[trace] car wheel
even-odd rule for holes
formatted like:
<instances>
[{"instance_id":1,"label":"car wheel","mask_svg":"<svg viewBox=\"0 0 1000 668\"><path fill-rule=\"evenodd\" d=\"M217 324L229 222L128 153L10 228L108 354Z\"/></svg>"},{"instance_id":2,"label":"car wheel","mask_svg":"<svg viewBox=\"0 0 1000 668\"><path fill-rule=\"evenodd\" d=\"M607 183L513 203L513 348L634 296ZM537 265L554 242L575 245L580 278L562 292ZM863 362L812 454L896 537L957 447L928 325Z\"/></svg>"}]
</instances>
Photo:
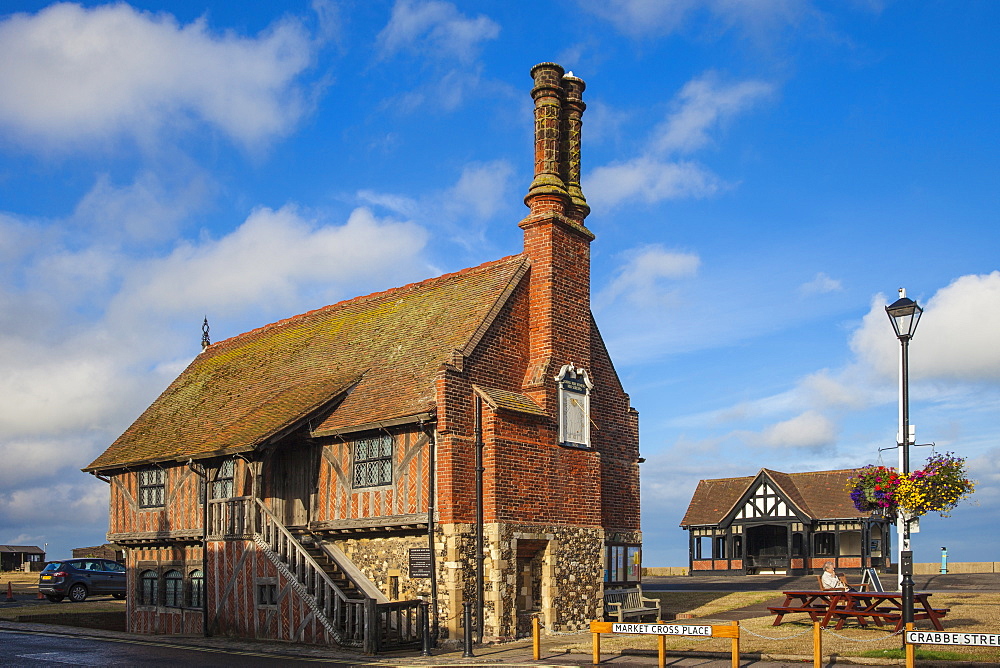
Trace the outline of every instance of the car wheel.
<instances>
[{"instance_id":1,"label":"car wheel","mask_svg":"<svg viewBox=\"0 0 1000 668\"><path fill-rule=\"evenodd\" d=\"M46 597L50 602L57 603L61 602L64 598L64 596L62 595L55 595L51 594L46 596Z\"/></svg>"},{"instance_id":2,"label":"car wheel","mask_svg":"<svg viewBox=\"0 0 1000 668\"><path fill-rule=\"evenodd\" d=\"M124 593L114 593L112 594L113 598L114 598L118 600L122 600L126 598L126 594Z\"/></svg>"},{"instance_id":3,"label":"car wheel","mask_svg":"<svg viewBox=\"0 0 1000 668\"><path fill-rule=\"evenodd\" d=\"M68 593L71 602L83 602L87 598L88 592L86 586L78 583L71 587Z\"/></svg>"}]
</instances>

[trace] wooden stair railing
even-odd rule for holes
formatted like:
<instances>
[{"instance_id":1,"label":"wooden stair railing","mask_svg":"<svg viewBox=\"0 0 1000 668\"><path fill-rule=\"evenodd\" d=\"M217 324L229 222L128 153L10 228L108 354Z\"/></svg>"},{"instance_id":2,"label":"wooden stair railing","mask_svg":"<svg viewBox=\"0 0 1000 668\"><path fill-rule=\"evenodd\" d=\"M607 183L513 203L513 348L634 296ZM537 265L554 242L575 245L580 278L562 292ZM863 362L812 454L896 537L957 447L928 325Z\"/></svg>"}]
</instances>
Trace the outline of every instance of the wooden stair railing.
<instances>
[{"instance_id":1,"label":"wooden stair railing","mask_svg":"<svg viewBox=\"0 0 1000 668\"><path fill-rule=\"evenodd\" d=\"M341 645L361 647L366 645L366 597L355 589L344 590L293 535L259 499L255 499L260 520L257 535L262 543L284 564L291 574L304 588L306 593L314 599L319 612L329 621L334 636Z\"/></svg>"}]
</instances>

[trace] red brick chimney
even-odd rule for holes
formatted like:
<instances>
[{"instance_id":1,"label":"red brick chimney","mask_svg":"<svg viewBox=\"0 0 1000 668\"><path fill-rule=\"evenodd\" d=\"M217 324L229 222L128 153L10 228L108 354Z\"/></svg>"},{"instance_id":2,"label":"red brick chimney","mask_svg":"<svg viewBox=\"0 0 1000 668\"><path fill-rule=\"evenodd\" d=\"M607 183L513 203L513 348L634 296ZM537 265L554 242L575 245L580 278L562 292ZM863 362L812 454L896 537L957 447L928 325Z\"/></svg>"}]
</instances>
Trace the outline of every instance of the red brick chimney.
<instances>
[{"instance_id":1,"label":"red brick chimney","mask_svg":"<svg viewBox=\"0 0 1000 668\"><path fill-rule=\"evenodd\" d=\"M545 408L555 411L556 401L555 376L563 364L571 364L589 370L591 337L589 244L595 237L583 224L589 209L580 187L580 133L582 121L584 81L565 74L562 67L554 63L541 63L530 70L534 81L532 96L535 102L535 174L524 201L531 212L519 225L524 231L524 251L531 261L529 296L530 303L529 332L529 365L524 381L523 391Z\"/></svg>"}]
</instances>

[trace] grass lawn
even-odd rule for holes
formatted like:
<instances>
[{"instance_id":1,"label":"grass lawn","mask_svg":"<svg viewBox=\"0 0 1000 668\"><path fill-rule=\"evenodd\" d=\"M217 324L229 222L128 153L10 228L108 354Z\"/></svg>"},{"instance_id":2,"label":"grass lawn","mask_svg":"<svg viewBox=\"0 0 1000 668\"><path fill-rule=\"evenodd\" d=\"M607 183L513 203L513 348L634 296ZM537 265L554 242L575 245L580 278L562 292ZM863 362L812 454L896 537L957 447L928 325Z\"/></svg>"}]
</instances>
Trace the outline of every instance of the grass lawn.
<instances>
[{"instance_id":1,"label":"grass lawn","mask_svg":"<svg viewBox=\"0 0 1000 668\"><path fill-rule=\"evenodd\" d=\"M763 603L783 596L780 591L764 592L655 592L656 596L662 600L665 615L692 615L694 620L730 624L728 620L713 620L713 616L729 610L759 606L760 614L740 621L741 631L740 652L811 656L813 651L813 626L807 615L787 615L780 626L772 626L774 616L768 613ZM935 607L951 609L942 622L947 632L1000 633L1000 593L934 593L932 600ZM902 649L902 638L891 631L872 626L865 628L849 623L841 631L823 630L823 655L890 657ZM917 649L925 659L946 656L952 660L1000 661L1000 649L984 647L962 647L925 645ZM728 652L731 648L729 639L715 639L666 637L667 650L708 651ZM657 649L656 636L609 635L601 637L602 651L610 652L630 648ZM592 645L590 639L573 644L567 643L566 647L583 652L590 652ZM917 629L932 629L928 621L921 621L916 624Z\"/></svg>"},{"instance_id":2,"label":"grass lawn","mask_svg":"<svg viewBox=\"0 0 1000 668\"><path fill-rule=\"evenodd\" d=\"M27 573L23 572L14 571L12 572L0 572L0 602L6 595L8 587L8 583L11 583L14 594L36 594L38 584L39 576L38 572Z\"/></svg>"}]
</instances>

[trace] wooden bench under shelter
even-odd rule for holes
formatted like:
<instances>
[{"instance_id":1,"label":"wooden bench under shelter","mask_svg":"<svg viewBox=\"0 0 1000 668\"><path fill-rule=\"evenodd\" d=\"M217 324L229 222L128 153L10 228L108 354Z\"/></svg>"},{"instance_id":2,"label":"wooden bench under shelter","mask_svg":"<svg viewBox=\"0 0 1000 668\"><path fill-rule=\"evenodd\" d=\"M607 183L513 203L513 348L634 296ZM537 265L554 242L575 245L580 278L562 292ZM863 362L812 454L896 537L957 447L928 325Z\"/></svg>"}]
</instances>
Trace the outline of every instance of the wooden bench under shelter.
<instances>
[{"instance_id":1,"label":"wooden bench under shelter","mask_svg":"<svg viewBox=\"0 0 1000 668\"><path fill-rule=\"evenodd\" d=\"M641 586L637 586L633 588L604 590L604 605L605 617L618 622L624 622L628 619L635 619L641 622L645 616L650 616L652 621L656 621L660 615L660 603L658 599L643 597Z\"/></svg>"}]
</instances>

